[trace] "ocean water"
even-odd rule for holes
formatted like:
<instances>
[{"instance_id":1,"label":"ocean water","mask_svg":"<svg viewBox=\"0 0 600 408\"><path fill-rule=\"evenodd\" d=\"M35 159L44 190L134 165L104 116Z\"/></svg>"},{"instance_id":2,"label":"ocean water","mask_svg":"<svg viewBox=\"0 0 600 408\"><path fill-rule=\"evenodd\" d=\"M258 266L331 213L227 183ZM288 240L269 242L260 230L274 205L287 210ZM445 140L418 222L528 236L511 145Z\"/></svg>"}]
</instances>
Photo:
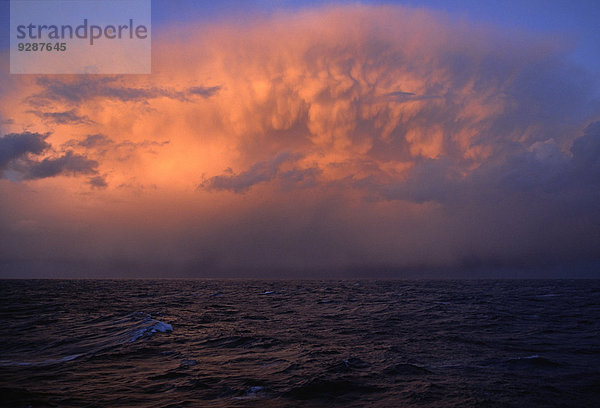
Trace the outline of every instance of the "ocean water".
<instances>
[{"instance_id":1,"label":"ocean water","mask_svg":"<svg viewBox=\"0 0 600 408\"><path fill-rule=\"evenodd\" d=\"M600 407L600 280L362 281L271 281L165 280L158 281L48 280L0 280L0 407L486 407Z\"/></svg>"}]
</instances>

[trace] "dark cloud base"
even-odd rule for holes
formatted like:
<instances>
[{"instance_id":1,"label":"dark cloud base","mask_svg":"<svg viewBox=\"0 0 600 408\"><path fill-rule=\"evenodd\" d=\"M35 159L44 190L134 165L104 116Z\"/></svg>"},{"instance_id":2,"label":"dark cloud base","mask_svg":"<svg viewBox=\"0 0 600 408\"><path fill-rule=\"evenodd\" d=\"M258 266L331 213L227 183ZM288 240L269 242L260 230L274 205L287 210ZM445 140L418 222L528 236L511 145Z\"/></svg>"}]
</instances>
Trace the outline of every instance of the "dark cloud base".
<instances>
[{"instance_id":1,"label":"dark cloud base","mask_svg":"<svg viewBox=\"0 0 600 408\"><path fill-rule=\"evenodd\" d=\"M38 157L48 151L52 150L52 146L45 141L51 133L44 134L25 132L18 134L9 134L0 138L0 176L4 176L7 169L11 170L21 178L25 180L31 180L48 178L60 175L92 175L97 173L98 162L70 150L58 155L54 154L43 158Z\"/></svg>"}]
</instances>

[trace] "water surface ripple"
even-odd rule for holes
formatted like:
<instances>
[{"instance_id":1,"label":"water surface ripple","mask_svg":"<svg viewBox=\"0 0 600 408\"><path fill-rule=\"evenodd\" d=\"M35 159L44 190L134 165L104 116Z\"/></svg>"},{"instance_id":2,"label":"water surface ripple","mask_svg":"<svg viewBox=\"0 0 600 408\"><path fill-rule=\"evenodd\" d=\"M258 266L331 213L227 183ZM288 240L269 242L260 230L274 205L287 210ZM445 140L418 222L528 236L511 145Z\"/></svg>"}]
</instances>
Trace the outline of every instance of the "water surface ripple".
<instances>
[{"instance_id":1,"label":"water surface ripple","mask_svg":"<svg viewBox=\"0 0 600 408\"><path fill-rule=\"evenodd\" d=\"M159 281L53 280L0 280L0 406L14 407L414 407L600 407L600 280L373 281L275 281L163 280Z\"/></svg>"}]
</instances>

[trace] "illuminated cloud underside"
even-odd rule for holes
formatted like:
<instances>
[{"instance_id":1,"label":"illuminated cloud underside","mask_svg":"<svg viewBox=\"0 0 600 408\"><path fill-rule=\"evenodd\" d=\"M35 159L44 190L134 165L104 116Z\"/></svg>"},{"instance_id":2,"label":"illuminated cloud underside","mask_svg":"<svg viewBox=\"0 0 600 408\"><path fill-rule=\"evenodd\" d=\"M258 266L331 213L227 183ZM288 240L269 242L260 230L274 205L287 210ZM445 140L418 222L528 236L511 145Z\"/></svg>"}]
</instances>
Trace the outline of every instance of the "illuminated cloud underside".
<instances>
[{"instance_id":1,"label":"illuminated cloud underside","mask_svg":"<svg viewBox=\"0 0 600 408\"><path fill-rule=\"evenodd\" d=\"M596 249L600 244L600 124L600 111L591 75L569 63L564 48L525 33L510 33L450 20L440 14L395 7L351 7L321 9L228 25L178 28L155 36L152 76L2 77L0 160L0 235L0 260L12 271L100 273L117 270L139 275L285 274L362 268L415 268L526 267L597 261Z\"/></svg>"}]
</instances>

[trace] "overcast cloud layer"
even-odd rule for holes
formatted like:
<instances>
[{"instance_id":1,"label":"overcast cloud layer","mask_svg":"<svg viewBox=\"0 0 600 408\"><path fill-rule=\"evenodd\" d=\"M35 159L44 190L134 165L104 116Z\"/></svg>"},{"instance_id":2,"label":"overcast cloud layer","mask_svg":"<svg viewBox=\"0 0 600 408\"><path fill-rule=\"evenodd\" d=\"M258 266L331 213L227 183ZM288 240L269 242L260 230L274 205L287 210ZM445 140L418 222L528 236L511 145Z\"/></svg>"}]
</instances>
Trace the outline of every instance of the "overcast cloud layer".
<instances>
[{"instance_id":1,"label":"overcast cloud layer","mask_svg":"<svg viewBox=\"0 0 600 408\"><path fill-rule=\"evenodd\" d=\"M579 276L581 268L600 264L600 106L593 93L597 86L593 76L568 61L566 47L529 34L471 25L431 12L393 7L339 6L216 26L182 27L154 36L152 76L0 76L0 270L3 276L366 276L476 276L491 270L526 276L559 269L562 276Z\"/></svg>"}]
</instances>

